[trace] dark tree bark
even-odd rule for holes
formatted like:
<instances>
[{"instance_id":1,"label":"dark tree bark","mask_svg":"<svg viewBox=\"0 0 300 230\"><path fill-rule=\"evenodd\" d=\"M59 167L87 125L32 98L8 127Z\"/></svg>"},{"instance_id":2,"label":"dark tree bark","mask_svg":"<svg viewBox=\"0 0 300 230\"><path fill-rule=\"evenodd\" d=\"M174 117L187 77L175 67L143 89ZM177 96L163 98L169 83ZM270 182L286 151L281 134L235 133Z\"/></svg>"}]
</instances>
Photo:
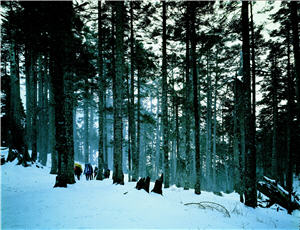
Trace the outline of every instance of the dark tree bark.
<instances>
[{"instance_id":1,"label":"dark tree bark","mask_svg":"<svg viewBox=\"0 0 300 230\"><path fill-rule=\"evenodd\" d=\"M298 18L298 4L300 4L296 1L291 1L290 4L290 12L291 23L293 38L293 46L294 60L294 64L296 76L296 96L297 100L296 111L297 109L298 131L300 128L299 126L300 122L300 61L299 44L299 40L298 25L299 27ZM300 173L300 154L298 149L296 156L296 174L299 175ZM299 139L299 133L297 138Z\"/></svg>"},{"instance_id":2,"label":"dark tree bark","mask_svg":"<svg viewBox=\"0 0 300 230\"><path fill-rule=\"evenodd\" d=\"M197 60L196 51L196 41L195 20L195 4L192 4L191 13L191 41L192 59L193 81L193 102L194 108L195 136L195 150L196 172L195 194L201 194L201 165L200 146L200 130L199 119L198 92L198 84L197 67L196 58Z\"/></svg>"},{"instance_id":3,"label":"dark tree bark","mask_svg":"<svg viewBox=\"0 0 300 230\"><path fill-rule=\"evenodd\" d=\"M114 166L113 179L113 183L120 184L124 184L124 176L122 170L122 111L123 87L122 89L123 81L123 76L124 54L124 46L123 42L124 38L124 2L119 1L114 3L116 11L116 69L115 90L114 111L115 115L114 130Z\"/></svg>"},{"instance_id":4,"label":"dark tree bark","mask_svg":"<svg viewBox=\"0 0 300 230\"><path fill-rule=\"evenodd\" d=\"M108 139L107 132L107 116L106 109L107 111L106 105L107 101L106 103L106 82L104 82L105 86L104 93L104 115L103 113L104 119L104 167L103 165L104 169L104 170L108 169L108 142L107 137Z\"/></svg>"},{"instance_id":5,"label":"dark tree bark","mask_svg":"<svg viewBox=\"0 0 300 230\"><path fill-rule=\"evenodd\" d=\"M169 150L168 123L168 99L167 95L168 91L167 74L167 62L166 57L167 59L166 46L166 2L162 1L163 8L163 12L162 17L163 21L162 48L162 53L163 57L162 62L162 115L163 137L163 144L164 160L165 174L164 183L164 187L167 188L169 187L169 160L168 153L169 155Z\"/></svg>"},{"instance_id":6,"label":"dark tree bark","mask_svg":"<svg viewBox=\"0 0 300 230\"><path fill-rule=\"evenodd\" d=\"M137 88L137 100L138 98L137 105L137 144L136 155L137 165L138 177L142 175L142 170L139 169L141 169L140 166L142 164L142 160L140 156L141 152L141 118L140 120L141 114L141 97L140 93L141 83L141 66L138 66L138 70Z\"/></svg>"},{"instance_id":7,"label":"dark tree bark","mask_svg":"<svg viewBox=\"0 0 300 230\"><path fill-rule=\"evenodd\" d=\"M46 104L47 97L46 80L46 70L47 66L45 61L41 55L39 55L38 60L38 69L39 67L38 73L39 89L38 96L39 100L38 105L38 115L39 119L38 126L38 140L39 158L39 162L43 165L45 166L47 162L47 133L47 122L46 115L47 117ZM44 57L45 60L47 58L45 57Z\"/></svg>"},{"instance_id":8,"label":"dark tree bark","mask_svg":"<svg viewBox=\"0 0 300 230\"><path fill-rule=\"evenodd\" d=\"M131 57L130 73L131 77L130 84L130 118L129 122L130 136L131 151L132 157L132 181L137 181L139 174L139 163L137 154L136 149L136 132L135 117L134 90L134 54L135 56L134 49L134 38L133 17L133 3L131 0L130 5L130 50L131 54L130 59Z\"/></svg>"},{"instance_id":9,"label":"dark tree bark","mask_svg":"<svg viewBox=\"0 0 300 230\"><path fill-rule=\"evenodd\" d=\"M32 99L33 101L32 94L32 90L33 84L32 80L31 65L32 65L31 60L31 49L28 43L25 46L25 64L26 84L26 139L27 145L29 149L32 149L31 145L32 139L31 141L32 133L32 115L33 117L32 110Z\"/></svg>"},{"instance_id":10,"label":"dark tree bark","mask_svg":"<svg viewBox=\"0 0 300 230\"><path fill-rule=\"evenodd\" d=\"M287 146L286 145L287 153L287 167L286 180L287 190L289 193L289 198L291 201L291 198L293 190L293 165L292 142L292 128L293 122L292 109L294 105L293 100L294 102L293 93L293 82L291 74L290 65L290 52L291 54L290 47L290 27L288 24L287 29L287 57L288 61L287 68L287 78L288 83L287 90L288 97L287 110L287 138L286 142Z\"/></svg>"},{"instance_id":11,"label":"dark tree bark","mask_svg":"<svg viewBox=\"0 0 300 230\"><path fill-rule=\"evenodd\" d=\"M156 141L155 158L155 175L158 176L159 174L160 168L161 170L160 163L160 140L161 132L159 119L160 103L159 90L157 86L157 99L156 116L156 138L155 143Z\"/></svg>"},{"instance_id":12,"label":"dark tree bark","mask_svg":"<svg viewBox=\"0 0 300 230\"><path fill-rule=\"evenodd\" d=\"M212 166L211 155L211 147L212 127L212 83L211 76L209 72L209 53L208 51L207 60L207 82L208 86L207 93L207 124L206 143L206 178L207 184L206 182L206 187L208 191L211 191L212 187L211 180L211 170Z\"/></svg>"},{"instance_id":13,"label":"dark tree bark","mask_svg":"<svg viewBox=\"0 0 300 230\"><path fill-rule=\"evenodd\" d=\"M190 70L190 45L189 47L190 39L190 14L191 8L190 3L188 0L186 3L186 36L186 68L185 75L186 73L185 88L185 108L184 106L185 112L185 152L186 156L185 167L184 173L185 172L184 181L185 179L184 188L186 191L190 188L191 166L192 159L190 148L191 150L190 135L190 118L192 113L191 112L191 91Z\"/></svg>"},{"instance_id":14,"label":"dark tree bark","mask_svg":"<svg viewBox=\"0 0 300 230\"><path fill-rule=\"evenodd\" d=\"M245 115L244 113L245 121L245 149L246 159L245 182L245 205L252 207L256 207L257 205L256 176L256 156L254 151L255 147L253 141L254 130L251 127L251 89L250 66L250 56L249 33L248 5L248 2L244 1L242 3L242 36L243 68L243 74L244 96L244 107Z\"/></svg>"},{"instance_id":15,"label":"dark tree bark","mask_svg":"<svg viewBox=\"0 0 300 230\"><path fill-rule=\"evenodd\" d=\"M84 160L85 164L89 163L90 148L89 147L89 85L87 77L85 80L84 93Z\"/></svg>"},{"instance_id":16,"label":"dark tree bark","mask_svg":"<svg viewBox=\"0 0 300 230\"><path fill-rule=\"evenodd\" d=\"M252 137L251 143L252 141L251 147L251 151L252 153L255 157L255 162L256 160L256 78L255 73L256 69L255 60L255 43L254 36L255 38L254 29L253 15L252 8L252 2L250 2L251 16L251 59L252 69L251 67L252 75L252 104L251 125L250 130L251 128L251 139Z\"/></svg>"},{"instance_id":17,"label":"dark tree bark","mask_svg":"<svg viewBox=\"0 0 300 230\"><path fill-rule=\"evenodd\" d=\"M130 94L130 87L129 78L129 74L127 71L126 78L126 87L127 105L127 109L128 127L127 131L128 139L127 151L128 169L128 181L130 182L132 179L132 166L131 161L132 163L131 145L131 135L130 124L131 116L130 109L131 111Z\"/></svg>"},{"instance_id":18,"label":"dark tree bark","mask_svg":"<svg viewBox=\"0 0 300 230\"><path fill-rule=\"evenodd\" d=\"M37 112L38 114L37 105L37 76L36 65L34 64L32 64L32 71L31 69L33 76L33 97L32 106L33 104L32 111L33 116L32 125L32 139L31 137L32 143L31 141L32 147L32 153L31 157L32 161L36 161L37 159ZM34 63L36 62L36 57L33 53L31 57L31 62Z\"/></svg>"},{"instance_id":19,"label":"dark tree bark","mask_svg":"<svg viewBox=\"0 0 300 230\"><path fill-rule=\"evenodd\" d=\"M149 193L150 182L150 178L149 176L145 178L142 178L138 181L136 185L136 189L140 190L143 189L147 192Z\"/></svg>"},{"instance_id":20,"label":"dark tree bark","mask_svg":"<svg viewBox=\"0 0 300 230\"><path fill-rule=\"evenodd\" d=\"M278 180L279 178L279 173L278 169L279 165L277 144L278 142L278 101L277 90L278 92L277 68L276 57L273 57L272 64L271 76L272 78L272 114L273 120L272 141L272 158L271 156L272 162L272 173L273 179Z\"/></svg>"},{"instance_id":21,"label":"dark tree bark","mask_svg":"<svg viewBox=\"0 0 300 230\"><path fill-rule=\"evenodd\" d=\"M155 183L154 187L151 192L152 192L162 195L162 191L163 177L163 173L160 178L155 181Z\"/></svg>"},{"instance_id":22,"label":"dark tree bark","mask_svg":"<svg viewBox=\"0 0 300 230\"><path fill-rule=\"evenodd\" d=\"M69 184L73 184L75 183L74 170L74 146L73 125L73 113L74 101L73 94L74 96L73 83L73 74L67 70L67 67L65 70L64 80L65 82L66 99L65 104L65 115L64 113L65 119L66 144L67 150L66 148L67 160L66 168L67 172L67 183ZM66 47L72 43L68 43L68 40L66 40L65 47ZM72 54L68 52L68 57L69 57L74 54L72 52Z\"/></svg>"},{"instance_id":23,"label":"dark tree bark","mask_svg":"<svg viewBox=\"0 0 300 230\"><path fill-rule=\"evenodd\" d=\"M13 161L17 156L18 160L18 164L22 164L23 166L27 166L27 163L30 159L25 139L24 138L25 134L25 130L21 123L22 119L22 105L20 95L20 85L19 64L18 51L14 39L14 31L11 31L10 36L11 34L10 51L9 49L10 55L10 68L9 91L9 124L8 137L9 153L6 161Z\"/></svg>"},{"instance_id":24,"label":"dark tree bark","mask_svg":"<svg viewBox=\"0 0 300 230\"><path fill-rule=\"evenodd\" d=\"M183 167L184 163L184 162L180 154L180 140L179 121L179 103L180 102L176 101L175 114L175 122L176 126L175 130L176 134L176 167L175 182L177 187L182 187L182 183L183 181L181 177L186 173L186 169Z\"/></svg>"},{"instance_id":25,"label":"dark tree bark","mask_svg":"<svg viewBox=\"0 0 300 230\"><path fill-rule=\"evenodd\" d=\"M98 104L99 112L99 139L98 154L99 152L98 159L98 171L96 179L98 180L102 180L103 178L103 173L104 163L103 158L104 152L103 154L104 148L103 140L104 136L104 99L103 95L104 91L104 83L103 68L102 43L102 18L101 5L101 1L98 1L98 66L99 70L98 89L98 94L99 100Z\"/></svg>"},{"instance_id":26,"label":"dark tree bark","mask_svg":"<svg viewBox=\"0 0 300 230\"><path fill-rule=\"evenodd\" d=\"M234 151L235 174L235 190L239 193L240 197L240 202L244 203L243 193L244 195L244 178L243 180L244 173L244 169L245 165L244 160L244 145L241 143L244 143L244 132L241 130L244 130L244 119L242 106L243 102L243 97L242 82L239 81L236 76L234 83L234 141L234 147L233 145Z\"/></svg>"},{"instance_id":27,"label":"dark tree bark","mask_svg":"<svg viewBox=\"0 0 300 230\"><path fill-rule=\"evenodd\" d=\"M50 56L50 68L49 72L50 72L49 92L49 141L51 156L51 169L50 174L57 174L58 166L58 162L56 148L55 149L56 143L56 138L55 119L55 102L53 89L52 80L53 76L54 78L53 65L53 58L54 57Z\"/></svg>"},{"instance_id":28,"label":"dark tree bark","mask_svg":"<svg viewBox=\"0 0 300 230\"><path fill-rule=\"evenodd\" d=\"M26 69L26 136L28 147L32 150L31 159L32 161L36 161L37 157L37 128L36 123L37 125L37 119L36 114L37 108L36 91L37 93L36 84L36 59L33 53L34 51L31 46L32 45L28 43L26 49L25 61Z\"/></svg>"},{"instance_id":29,"label":"dark tree bark","mask_svg":"<svg viewBox=\"0 0 300 230\"><path fill-rule=\"evenodd\" d=\"M73 12L72 2L57 2L51 5L48 13L56 12L57 17L54 18L53 23L56 25L55 30L51 31L52 39L51 50L53 57L53 76L51 80L53 89L55 108L56 147L56 151L58 154L58 175L56 179L55 187L64 187L68 184L75 183L74 173L73 172L74 162L73 133L73 118L72 114L73 108L72 93L73 95L72 82L72 75L69 71L69 64L71 63L71 59L72 54L70 48L71 40L71 19Z\"/></svg>"}]
</instances>

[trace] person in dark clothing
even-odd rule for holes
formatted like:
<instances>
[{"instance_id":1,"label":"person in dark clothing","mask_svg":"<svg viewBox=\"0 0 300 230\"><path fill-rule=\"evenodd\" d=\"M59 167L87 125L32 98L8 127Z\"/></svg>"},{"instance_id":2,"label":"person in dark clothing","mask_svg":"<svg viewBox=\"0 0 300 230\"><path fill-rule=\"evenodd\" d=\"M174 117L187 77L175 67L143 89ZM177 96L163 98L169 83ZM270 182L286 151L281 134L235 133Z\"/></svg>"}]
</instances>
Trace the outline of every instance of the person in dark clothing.
<instances>
[{"instance_id":1,"label":"person in dark clothing","mask_svg":"<svg viewBox=\"0 0 300 230\"><path fill-rule=\"evenodd\" d=\"M86 176L86 180L90 180L93 179L93 169L90 163L86 164L85 163L85 168L84 173Z\"/></svg>"},{"instance_id":2,"label":"person in dark clothing","mask_svg":"<svg viewBox=\"0 0 300 230\"><path fill-rule=\"evenodd\" d=\"M91 174L90 175L90 180L94 179L93 178L94 172L92 171L94 171L92 166L90 165Z\"/></svg>"},{"instance_id":3,"label":"person in dark clothing","mask_svg":"<svg viewBox=\"0 0 300 230\"><path fill-rule=\"evenodd\" d=\"M82 173L82 168L80 164L75 163L74 169L74 173L77 177L78 180L80 180L80 177Z\"/></svg>"}]
</instances>

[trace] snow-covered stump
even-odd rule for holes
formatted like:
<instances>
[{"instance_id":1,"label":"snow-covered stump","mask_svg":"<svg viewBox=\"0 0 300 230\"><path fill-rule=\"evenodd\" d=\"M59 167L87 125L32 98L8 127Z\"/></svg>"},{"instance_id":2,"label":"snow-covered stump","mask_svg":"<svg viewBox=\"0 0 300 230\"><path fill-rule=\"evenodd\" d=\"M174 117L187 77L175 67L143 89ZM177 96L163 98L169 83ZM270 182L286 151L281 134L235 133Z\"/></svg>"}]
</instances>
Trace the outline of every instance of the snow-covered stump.
<instances>
[{"instance_id":1,"label":"snow-covered stump","mask_svg":"<svg viewBox=\"0 0 300 230\"><path fill-rule=\"evenodd\" d=\"M270 207L274 204L276 203L286 209L287 209L288 213L291 213L293 210L298 209L300 210L300 204L299 199L295 194L295 193L291 194L291 198L288 192L274 180L271 179L265 176L264 175L263 180L262 180L258 182L257 187L258 190L269 198L269 204L265 207ZM263 207L262 205L259 206Z\"/></svg>"}]
</instances>

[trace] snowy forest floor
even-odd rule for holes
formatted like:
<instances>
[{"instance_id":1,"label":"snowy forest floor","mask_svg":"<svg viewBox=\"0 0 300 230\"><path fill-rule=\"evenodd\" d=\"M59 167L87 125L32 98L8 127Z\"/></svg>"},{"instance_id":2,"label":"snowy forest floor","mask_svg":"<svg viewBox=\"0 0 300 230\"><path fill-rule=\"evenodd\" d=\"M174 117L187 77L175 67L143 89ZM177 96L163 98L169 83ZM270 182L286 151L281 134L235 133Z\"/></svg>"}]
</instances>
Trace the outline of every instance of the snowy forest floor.
<instances>
[{"instance_id":1,"label":"snowy forest floor","mask_svg":"<svg viewBox=\"0 0 300 230\"><path fill-rule=\"evenodd\" d=\"M50 167L38 168L34 165L26 168L16 165L16 161L1 166L1 229L8 229L46 229L110 228L125 228L129 229L136 228L140 229L151 228L156 229L160 228L203 229L210 229L214 228L223 229L299 229L300 217L300 211L294 211L292 215L288 215L285 210L266 209L260 208L252 209L239 202L239 196L235 193L218 196L208 192L203 192L199 195L195 195L193 190L186 191L181 188L172 187L167 189L163 189L163 196L152 193L148 194L143 190L138 191L134 188L136 183L125 181L125 186L113 185L111 179L100 181L86 181L83 177L73 185L68 185L68 188L53 188L55 181L55 175L49 175ZM226 217L223 213L213 209L201 209L196 205L184 206L184 203L209 201L221 204L229 211L231 217ZM151 182L150 189L155 185Z\"/></svg>"}]
</instances>

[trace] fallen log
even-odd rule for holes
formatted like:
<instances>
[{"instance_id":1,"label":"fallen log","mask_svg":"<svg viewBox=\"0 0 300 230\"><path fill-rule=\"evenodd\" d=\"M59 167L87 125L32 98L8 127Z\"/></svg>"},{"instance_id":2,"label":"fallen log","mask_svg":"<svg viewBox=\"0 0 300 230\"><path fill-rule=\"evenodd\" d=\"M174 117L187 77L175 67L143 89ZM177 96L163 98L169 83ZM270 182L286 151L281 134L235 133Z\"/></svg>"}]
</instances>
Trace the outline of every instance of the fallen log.
<instances>
[{"instance_id":1,"label":"fallen log","mask_svg":"<svg viewBox=\"0 0 300 230\"><path fill-rule=\"evenodd\" d=\"M290 195L283 187L279 185L276 181L264 176L262 180L257 183L257 187L258 191L259 191L269 198L268 205L265 207L270 207L275 203L279 205L284 208L290 213L296 209L300 209L300 203L299 199L294 192Z\"/></svg>"}]
</instances>

